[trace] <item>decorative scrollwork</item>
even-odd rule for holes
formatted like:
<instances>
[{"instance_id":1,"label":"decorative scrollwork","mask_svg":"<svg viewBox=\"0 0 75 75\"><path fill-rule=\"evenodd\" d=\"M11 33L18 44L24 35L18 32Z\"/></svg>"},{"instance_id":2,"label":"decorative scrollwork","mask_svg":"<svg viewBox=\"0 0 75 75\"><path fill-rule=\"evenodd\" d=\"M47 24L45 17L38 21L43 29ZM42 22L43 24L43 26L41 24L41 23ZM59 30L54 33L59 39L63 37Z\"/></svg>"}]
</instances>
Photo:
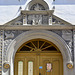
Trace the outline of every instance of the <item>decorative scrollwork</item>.
<instances>
[{"instance_id":1,"label":"decorative scrollwork","mask_svg":"<svg viewBox=\"0 0 75 75\"><path fill-rule=\"evenodd\" d=\"M7 69L11 66L7 63L4 63L3 67L6 69Z\"/></svg>"},{"instance_id":2,"label":"decorative scrollwork","mask_svg":"<svg viewBox=\"0 0 75 75\"><path fill-rule=\"evenodd\" d=\"M67 64L68 69L72 69L73 67L73 62L71 61L68 63Z\"/></svg>"}]
</instances>

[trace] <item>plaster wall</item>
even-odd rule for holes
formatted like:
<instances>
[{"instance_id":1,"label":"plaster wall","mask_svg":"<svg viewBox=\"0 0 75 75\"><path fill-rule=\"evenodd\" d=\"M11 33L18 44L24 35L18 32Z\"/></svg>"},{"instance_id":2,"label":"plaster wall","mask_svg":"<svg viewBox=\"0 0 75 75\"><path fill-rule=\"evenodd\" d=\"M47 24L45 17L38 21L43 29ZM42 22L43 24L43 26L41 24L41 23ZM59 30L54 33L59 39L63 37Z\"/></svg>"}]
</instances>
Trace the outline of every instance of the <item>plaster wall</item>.
<instances>
[{"instance_id":1,"label":"plaster wall","mask_svg":"<svg viewBox=\"0 0 75 75\"><path fill-rule=\"evenodd\" d=\"M15 18L20 15L20 10L21 12L20 7L21 5L22 9L23 10L24 10L29 1L32 1L30 0L0 0L0 11L1 9L0 14L0 25L1 25ZM54 14L63 19L73 24L75 24L75 20L74 22L75 16L74 18L75 14L75 9L74 11L75 7L75 0L55 0L55 2L52 1L54 0L43 0L46 1L49 6L50 11L53 7L54 5L55 7L55 9Z\"/></svg>"}]
</instances>

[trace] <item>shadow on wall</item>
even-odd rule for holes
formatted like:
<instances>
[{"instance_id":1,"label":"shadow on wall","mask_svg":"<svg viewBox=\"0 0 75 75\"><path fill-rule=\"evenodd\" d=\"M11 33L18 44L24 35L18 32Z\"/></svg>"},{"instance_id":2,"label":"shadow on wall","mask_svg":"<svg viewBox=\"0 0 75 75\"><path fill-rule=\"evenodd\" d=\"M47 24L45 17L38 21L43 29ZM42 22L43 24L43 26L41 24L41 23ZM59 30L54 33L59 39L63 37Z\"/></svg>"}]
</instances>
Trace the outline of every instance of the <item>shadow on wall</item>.
<instances>
[{"instance_id":1,"label":"shadow on wall","mask_svg":"<svg viewBox=\"0 0 75 75\"><path fill-rule=\"evenodd\" d=\"M60 5L75 5L75 0L56 0L51 4Z\"/></svg>"},{"instance_id":2,"label":"shadow on wall","mask_svg":"<svg viewBox=\"0 0 75 75\"><path fill-rule=\"evenodd\" d=\"M3 5L24 5L25 4L27 0L0 0L0 6Z\"/></svg>"}]
</instances>

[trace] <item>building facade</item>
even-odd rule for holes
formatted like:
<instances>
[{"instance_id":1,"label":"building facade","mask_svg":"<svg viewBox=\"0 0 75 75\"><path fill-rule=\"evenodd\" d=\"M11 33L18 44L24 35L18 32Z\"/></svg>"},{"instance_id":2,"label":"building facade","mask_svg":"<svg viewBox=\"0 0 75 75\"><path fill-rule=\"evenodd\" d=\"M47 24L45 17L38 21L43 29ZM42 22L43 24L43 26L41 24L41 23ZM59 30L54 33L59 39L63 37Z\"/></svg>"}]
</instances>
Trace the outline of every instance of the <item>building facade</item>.
<instances>
[{"instance_id":1,"label":"building facade","mask_svg":"<svg viewBox=\"0 0 75 75\"><path fill-rule=\"evenodd\" d=\"M75 26L70 23L67 22L53 14L54 13L54 9L52 10L50 10L48 4L43 0L31 0L27 5L25 9L26 10L21 10L21 11L20 15L16 18L5 24L0 26L0 75L74 75L75 71L74 65L75 65L74 61L75 57L74 52L75 54L74 48L75 50ZM55 8L54 6L53 8Z\"/></svg>"}]
</instances>

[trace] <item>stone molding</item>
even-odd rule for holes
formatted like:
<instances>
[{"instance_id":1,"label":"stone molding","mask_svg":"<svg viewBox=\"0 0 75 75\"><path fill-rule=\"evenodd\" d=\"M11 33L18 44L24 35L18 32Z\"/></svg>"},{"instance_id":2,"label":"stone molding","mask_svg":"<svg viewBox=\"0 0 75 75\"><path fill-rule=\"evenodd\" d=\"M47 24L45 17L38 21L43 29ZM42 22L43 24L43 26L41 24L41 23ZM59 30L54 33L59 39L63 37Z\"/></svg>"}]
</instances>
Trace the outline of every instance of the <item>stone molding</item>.
<instances>
[{"instance_id":1,"label":"stone molding","mask_svg":"<svg viewBox=\"0 0 75 75\"><path fill-rule=\"evenodd\" d=\"M40 26L42 25L34 26L26 26L28 25L24 26L18 25L20 26L14 25L16 26L10 25L0 25L0 30L30 30L28 29L33 30L39 29L42 30L52 30L53 28L53 30L57 29L61 30L62 29L75 29L75 26L73 25L68 25L70 26L66 25L62 26L58 25L51 25L47 26L49 25L45 26Z\"/></svg>"},{"instance_id":2,"label":"stone molding","mask_svg":"<svg viewBox=\"0 0 75 75\"><path fill-rule=\"evenodd\" d=\"M28 14L35 14L33 15L38 14L46 15L47 14L52 15L54 11L55 10L50 10L44 11L46 10L40 11L27 11L23 10L22 9L21 14L27 15L26 14L30 15Z\"/></svg>"}]
</instances>

